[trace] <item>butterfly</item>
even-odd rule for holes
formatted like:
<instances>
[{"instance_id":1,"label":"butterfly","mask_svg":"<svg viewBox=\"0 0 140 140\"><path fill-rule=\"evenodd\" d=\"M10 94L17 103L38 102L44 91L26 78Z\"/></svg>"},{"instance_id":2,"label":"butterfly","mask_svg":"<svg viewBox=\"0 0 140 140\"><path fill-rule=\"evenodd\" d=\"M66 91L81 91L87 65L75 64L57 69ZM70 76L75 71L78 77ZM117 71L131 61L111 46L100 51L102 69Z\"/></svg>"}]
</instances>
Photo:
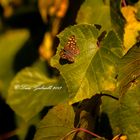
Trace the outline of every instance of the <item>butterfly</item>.
<instances>
[{"instance_id":1,"label":"butterfly","mask_svg":"<svg viewBox=\"0 0 140 140\"><path fill-rule=\"evenodd\" d=\"M76 39L74 35L73 35L71 36L70 36L67 43L64 47L65 48L61 50L59 54L61 59L64 59L72 63L75 61L75 56L79 54L80 52L80 51L77 46L76 43Z\"/></svg>"}]
</instances>

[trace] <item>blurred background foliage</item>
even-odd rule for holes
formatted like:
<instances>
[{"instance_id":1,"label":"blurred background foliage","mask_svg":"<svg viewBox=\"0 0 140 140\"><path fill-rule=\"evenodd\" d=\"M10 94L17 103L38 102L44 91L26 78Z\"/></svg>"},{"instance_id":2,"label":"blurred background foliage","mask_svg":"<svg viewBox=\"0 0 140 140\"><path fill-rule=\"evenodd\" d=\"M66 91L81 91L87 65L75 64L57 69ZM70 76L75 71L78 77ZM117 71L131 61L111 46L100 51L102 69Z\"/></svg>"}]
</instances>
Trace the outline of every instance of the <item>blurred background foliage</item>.
<instances>
[{"instance_id":1,"label":"blurred background foliage","mask_svg":"<svg viewBox=\"0 0 140 140\"><path fill-rule=\"evenodd\" d=\"M41 111L40 115L35 116L28 124L24 122L21 118L14 113L6 103L6 99L9 85L11 81L16 74L18 72L24 68L28 66L34 65L36 67L40 67L40 70L50 77L57 75L57 71L50 67L49 62L51 57L55 54L56 48L58 45L58 40L56 36L59 32L69 25L75 24L75 20L77 12L83 0L73 1L75 0L13 0L0 0L0 140L8 139L13 140L20 139L24 139L29 140L33 138L35 131L35 124L40 120L50 107L45 108Z\"/></svg>"}]
</instances>

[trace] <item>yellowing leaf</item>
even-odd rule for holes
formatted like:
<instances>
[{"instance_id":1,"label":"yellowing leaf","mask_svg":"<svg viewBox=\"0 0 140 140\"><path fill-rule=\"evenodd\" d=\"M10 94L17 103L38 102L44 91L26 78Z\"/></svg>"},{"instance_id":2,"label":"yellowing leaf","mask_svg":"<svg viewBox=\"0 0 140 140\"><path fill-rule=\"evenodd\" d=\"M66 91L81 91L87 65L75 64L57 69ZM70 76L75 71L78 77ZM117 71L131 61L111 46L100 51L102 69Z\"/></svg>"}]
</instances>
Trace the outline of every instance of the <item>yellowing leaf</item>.
<instances>
[{"instance_id":1,"label":"yellowing leaf","mask_svg":"<svg viewBox=\"0 0 140 140\"><path fill-rule=\"evenodd\" d=\"M47 17L48 15L52 17L54 17L54 16L59 18L63 18L64 17L68 7L69 3L69 1L67 0L39 0L38 3L40 13L44 22L47 22L48 21Z\"/></svg>"},{"instance_id":2,"label":"yellowing leaf","mask_svg":"<svg viewBox=\"0 0 140 140\"><path fill-rule=\"evenodd\" d=\"M127 22L125 26L124 41L124 48L125 46L124 51L125 54L136 42L136 38L138 35L138 31L140 31L140 22L138 21L137 20L135 14L137 11L137 9L136 8L131 6L126 6L128 7L124 7L120 10L122 10L122 13L125 18Z\"/></svg>"},{"instance_id":3,"label":"yellowing leaf","mask_svg":"<svg viewBox=\"0 0 140 140\"><path fill-rule=\"evenodd\" d=\"M42 44L39 49L39 50L41 57L42 57L46 60L48 60L52 57L53 53L52 46L53 45L52 41L53 41L52 37L50 33L46 33L44 39L44 40Z\"/></svg>"},{"instance_id":4,"label":"yellowing leaf","mask_svg":"<svg viewBox=\"0 0 140 140\"><path fill-rule=\"evenodd\" d=\"M115 84L105 80L104 78L102 85L103 83L104 90L114 91L115 87L116 87ZM110 80L111 80L111 79L110 78Z\"/></svg>"},{"instance_id":5,"label":"yellowing leaf","mask_svg":"<svg viewBox=\"0 0 140 140\"><path fill-rule=\"evenodd\" d=\"M127 140L127 136L125 135L120 135L120 134L116 136L111 140Z\"/></svg>"}]
</instances>

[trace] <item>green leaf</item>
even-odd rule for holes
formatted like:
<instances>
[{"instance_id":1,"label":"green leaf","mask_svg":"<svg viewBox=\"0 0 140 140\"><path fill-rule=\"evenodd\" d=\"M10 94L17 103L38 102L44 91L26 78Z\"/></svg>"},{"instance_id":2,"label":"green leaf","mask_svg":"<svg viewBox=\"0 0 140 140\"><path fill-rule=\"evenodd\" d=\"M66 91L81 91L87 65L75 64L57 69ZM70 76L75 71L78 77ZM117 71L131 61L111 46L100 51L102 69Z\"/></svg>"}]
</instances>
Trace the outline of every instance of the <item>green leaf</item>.
<instances>
[{"instance_id":1,"label":"green leaf","mask_svg":"<svg viewBox=\"0 0 140 140\"><path fill-rule=\"evenodd\" d=\"M58 140L62 139L65 135L73 129L74 117L74 112L72 106L71 106L67 104L61 104L56 106L48 112L48 113L43 119L40 123L37 129L34 140Z\"/></svg>"},{"instance_id":2,"label":"green leaf","mask_svg":"<svg viewBox=\"0 0 140 140\"><path fill-rule=\"evenodd\" d=\"M54 79L50 79L48 78L44 75L39 72L35 69L31 68L27 68L18 73L12 82L10 87L7 99L7 102L14 111L23 118L27 121L30 119L40 111L45 106L53 105L57 104L62 101L66 100L68 96L67 88L63 79L60 77Z\"/></svg>"},{"instance_id":3,"label":"green leaf","mask_svg":"<svg viewBox=\"0 0 140 140\"><path fill-rule=\"evenodd\" d=\"M113 28L114 30L115 28L115 30L118 34L121 40L123 40L124 30L124 25L126 21L125 20L121 12L121 4L122 0L117 0L119 1L114 0L110 0L110 11L111 21Z\"/></svg>"},{"instance_id":4,"label":"green leaf","mask_svg":"<svg viewBox=\"0 0 140 140\"><path fill-rule=\"evenodd\" d=\"M118 92L120 95L120 106L118 109L119 115L118 113L119 119L120 129L122 130L124 134L128 136L128 139L139 139L140 137L139 130L140 132L140 113L139 109L140 103L140 93L139 95L140 89L140 64L140 43L138 42L131 48L125 56L121 59L119 67L118 84Z\"/></svg>"},{"instance_id":5,"label":"green leaf","mask_svg":"<svg viewBox=\"0 0 140 140\"><path fill-rule=\"evenodd\" d=\"M75 94L76 95L74 99L70 102L76 102L82 100L86 98L89 98L95 94L104 90L114 90L116 83L115 77L116 73L116 64L119 60L122 54L121 53L121 44L118 38L114 32L113 31L109 32L107 36L102 40L104 41L100 42L100 46L97 46L98 31L94 26L86 24L80 24L82 25L78 25L70 27L65 30L59 34L60 44L59 46L56 54L53 58L51 62L54 67L58 68L62 76L65 80L68 87L69 92L72 98ZM77 45L80 50L80 54L75 58L75 62L71 64L60 65L59 61L60 57L59 54L61 50L65 45L66 44L68 39L70 35L76 35Z\"/></svg>"},{"instance_id":6,"label":"green leaf","mask_svg":"<svg viewBox=\"0 0 140 140\"><path fill-rule=\"evenodd\" d=\"M121 8L121 0L115 1L117 0L86 0L82 5L78 13L77 19L77 23L82 23L97 24L101 25L103 28L104 29L108 31L115 29L115 30L121 39L121 40L123 39L124 29L125 20L123 16L122 15L120 8Z\"/></svg>"},{"instance_id":7,"label":"green leaf","mask_svg":"<svg viewBox=\"0 0 140 140\"><path fill-rule=\"evenodd\" d=\"M139 58L140 54L140 44L139 42L137 43L129 50L127 54L123 56L119 63L119 67L118 82L119 87L118 88L118 93L120 93L120 95L126 94L125 93L129 88L130 87L136 83L137 83L137 78L139 78L140 76L140 56Z\"/></svg>"},{"instance_id":8,"label":"green leaf","mask_svg":"<svg viewBox=\"0 0 140 140\"><path fill-rule=\"evenodd\" d=\"M111 30L112 26L111 24L110 9L109 0L104 0L106 1L100 0L86 0L82 5L78 13L77 19L77 23L81 23L98 24L100 25L104 28L102 29Z\"/></svg>"},{"instance_id":9,"label":"green leaf","mask_svg":"<svg viewBox=\"0 0 140 140\"><path fill-rule=\"evenodd\" d=\"M120 97L119 102L111 100L106 101L106 104L104 99L103 101L103 111L106 112L109 118L114 135L116 135L122 133L128 137L128 139L139 139L140 137L139 130L140 132L140 113L139 109L140 105L140 93L139 95L140 89L140 65L139 67L140 59L140 43L136 43L127 53L127 54L123 56L119 63L118 68L119 66L118 83L118 88L117 92L119 93Z\"/></svg>"},{"instance_id":10,"label":"green leaf","mask_svg":"<svg viewBox=\"0 0 140 140\"><path fill-rule=\"evenodd\" d=\"M132 140L130 139L140 139L140 109L140 84L139 84L138 84L134 86L131 86L127 92L124 96L121 96L120 100L119 117L120 123L119 121L120 125L120 129L122 130L123 134L125 134L128 138L128 139ZM139 83L140 83L140 78L137 79Z\"/></svg>"},{"instance_id":11,"label":"green leaf","mask_svg":"<svg viewBox=\"0 0 140 140\"><path fill-rule=\"evenodd\" d=\"M140 88L140 84L138 84L134 86L129 88L125 94L121 96L120 100L119 102L108 100L108 101L105 105L104 103L104 107L103 112L104 110L107 114L109 118L110 122L113 132L114 136L119 134L123 134L127 136L129 140L134 139L139 139L140 137L139 130L140 132L140 113L139 109L140 105L140 93L139 95ZM140 77L138 80L140 81Z\"/></svg>"},{"instance_id":12,"label":"green leaf","mask_svg":"<svg viewBox=\"0 0 140 140\"><path fill-rule=\"evenodd\" d=\"M17 52L22 46L29 37L29 32L26 30L10 30L1 35L0 36L0 67L0 91L4 94L1 94L5 97L7 94L7 89L11 80L14 76L15 75L13 69L13 65L14 57Z\"/></svg>"}]
</instances>

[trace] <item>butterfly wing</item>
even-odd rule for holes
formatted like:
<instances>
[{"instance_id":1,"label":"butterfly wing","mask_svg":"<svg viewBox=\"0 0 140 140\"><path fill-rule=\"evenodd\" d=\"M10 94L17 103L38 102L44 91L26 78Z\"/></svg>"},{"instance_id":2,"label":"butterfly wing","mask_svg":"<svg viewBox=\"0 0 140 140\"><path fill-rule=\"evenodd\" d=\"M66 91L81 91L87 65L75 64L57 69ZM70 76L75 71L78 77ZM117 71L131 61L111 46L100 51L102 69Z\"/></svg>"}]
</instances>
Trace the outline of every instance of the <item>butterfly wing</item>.
<instances>
[{"instance_id":1,"label":"butterfly wing","mask_svg":"<svg viewBox=\"0 0 140 140\"><path fill-rule=\"evenodd\" d=\"M77 46L76 45L76 40L74 35L72 35L69 39L67 43L64 48L64 50L63 48L60 52L60 57L63 59L65 59L71 62L74 62L74 56L78 55L80 52Z\"/></svg>"},{"instance_id":2,"label":"butterfly wing","mask_svg":"<svg viewBox=\"0 0 140 140\"><path fill-rule=\"evenodd\" d=\"M80 52L76 44L76 39L74 35L72 35L69 39L65 47L64 46L64 50L68 51L70 53L74 56L79 54Z\"/></svg>"},{"instance_id":3,"label":"butterfly wing","mask_svg":"<svg viewBox=\"0 0 140 140\"><path fill-rule=\"evenodd\" d=\"M71 54L67 52L63 49L63 50L60 51L60 57L63 59L65 59L69 61L70 62L74 62L74 58Z\"/></svg>"}]
</instances>

